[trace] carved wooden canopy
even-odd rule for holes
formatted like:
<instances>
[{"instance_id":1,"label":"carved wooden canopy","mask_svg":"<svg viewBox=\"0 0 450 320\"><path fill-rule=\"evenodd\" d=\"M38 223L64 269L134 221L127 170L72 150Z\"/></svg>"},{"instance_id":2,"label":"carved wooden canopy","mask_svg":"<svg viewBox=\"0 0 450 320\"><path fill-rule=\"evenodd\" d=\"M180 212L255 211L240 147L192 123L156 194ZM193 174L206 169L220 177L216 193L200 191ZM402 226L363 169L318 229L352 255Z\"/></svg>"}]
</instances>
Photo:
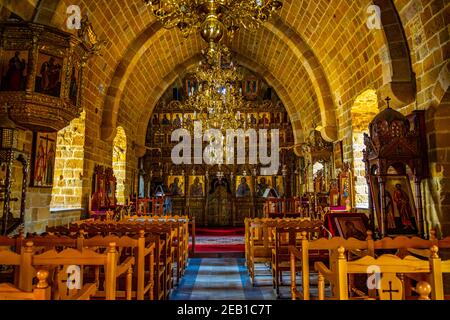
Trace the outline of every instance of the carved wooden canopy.
<instances>
[{"instance_id":1,"label":"carved wooden canopy","mask_svg":"<svg viewBox=\"0 0 450 320\"><path fill-rule=\"evenodd\" d=\"M386 175L390 166L396 170L398 174L406 174L406 169L405 164L409 166L415 176L423 176L426 171L426 152L421 151L424 144L422 140L423 136L421 132L424 128L419 127L411 128L410 120L399 112L389 107L376 116L370 124L369 129L370 135L364 134L364 141L366 148L364 152L364 161L368 164L369 174L374 174L373 170L376 166L378 175ZM420 113L416 112L413 120L415 121L420 117Z\"/></svg>"}]
</instances>

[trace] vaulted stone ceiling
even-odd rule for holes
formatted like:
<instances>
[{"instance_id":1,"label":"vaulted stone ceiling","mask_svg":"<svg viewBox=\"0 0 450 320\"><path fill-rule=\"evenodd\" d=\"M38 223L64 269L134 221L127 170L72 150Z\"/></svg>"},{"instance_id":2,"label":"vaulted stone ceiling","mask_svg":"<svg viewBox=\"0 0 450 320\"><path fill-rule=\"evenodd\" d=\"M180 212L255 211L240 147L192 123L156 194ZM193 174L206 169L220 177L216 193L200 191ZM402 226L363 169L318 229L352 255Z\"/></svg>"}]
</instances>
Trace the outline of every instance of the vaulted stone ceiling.
<instances>
[{"instance_id":1,"label":"vaulted stone ceiling","mask_svg":"<svg viewBox=\"0 0 450 320\"><path fill-rule=\"evenodd\" d=\"M285 0L279 16L274 18L256 33L240 31L230 46L237 54L237 61L264 77L280 96L292 118L297 142L312 128L313 123L322 127L323 136L329 140L337 140L343 123L350 121L350 105L357 95L370 87L378 90L379 94L390 94L398 105L406 105L412 102L414 89L410 58L401 22L397 13L407 1L378 0L374 1L364 0ZM198 62L201 49L206 45L198 36L183 38L177 30L165 30L154 18L141 0L85 0L81 1L65 0L41 0L38 10L32 10L39 1L35 0L18 1L6 1L1 8L0 15L4 18L11 11L25 19L47 24L66 30L67 7L75 3L79 4L83 13L88 13L99 38L109 41L102 56L96 58L89 70L87 83L86 108L97 109L96 116L102 125L100 135L104 141L112 141L117 125L123 125L138 144L144 144L146 126L152 110L160 97L182 71ZM370 30L366 25L368 15L367 7L374 3L382 8L383 30ZM98 91L99 85L105 86L104 92Z\"/></svg>"}]
</instances>

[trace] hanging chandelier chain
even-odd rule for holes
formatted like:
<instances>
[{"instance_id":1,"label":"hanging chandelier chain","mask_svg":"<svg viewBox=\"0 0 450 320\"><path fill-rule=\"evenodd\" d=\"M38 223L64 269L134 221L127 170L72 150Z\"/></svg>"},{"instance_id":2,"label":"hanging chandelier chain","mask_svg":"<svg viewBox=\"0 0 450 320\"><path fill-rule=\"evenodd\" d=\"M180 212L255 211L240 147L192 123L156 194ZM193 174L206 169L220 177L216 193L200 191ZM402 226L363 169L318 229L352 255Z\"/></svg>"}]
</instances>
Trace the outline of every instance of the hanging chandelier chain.
<instances>
[{"instance_id":1,"label":"hanging chandelier chain","mask_svg":"<svg viewBox=\"0 0 450 320\"><path fill-rule=\"evenodd\" d=\"M282 1L272 0L144 0L144 3L151 8L153 15L162 23L165 28L171 29L177 27L186 38L193 32L199 29L202 30L202 35L207 42L219 42L225 32L231 38L241 27L247 30L256 31L260 26L271 18L273 14L281 9L283 5ZM212 26L216 30L209 30Z\"/></svg>"}]
</instances>

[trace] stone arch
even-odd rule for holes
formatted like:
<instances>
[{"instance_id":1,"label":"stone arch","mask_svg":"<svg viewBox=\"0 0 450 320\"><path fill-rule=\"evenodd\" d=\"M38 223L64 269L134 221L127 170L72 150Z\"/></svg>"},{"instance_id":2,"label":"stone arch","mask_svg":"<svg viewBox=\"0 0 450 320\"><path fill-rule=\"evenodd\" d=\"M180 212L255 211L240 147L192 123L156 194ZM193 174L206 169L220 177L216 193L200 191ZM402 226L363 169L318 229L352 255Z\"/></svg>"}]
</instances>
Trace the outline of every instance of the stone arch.
<instances>
[{"instance_id":1,"label":"stone arch","mask_svg":"<svg viewBox=\"0 0 450 320\"><path fill-rule=\"evenodd\" d=\"M368 188L365 176L365 165L363 161L364 139L364 133L368 133L368 126L378 112L378 99L376 90L372 89L368 89L360 94L355 100L351 109L352 133L352 139L353 149L352 154L353 170L355 182L355 207L365 208L369 208Z\"/></svg>"},{"instance_id":2,"label":"stone arch","mask_svg":"<svg viewBox=\"0 0 450 320\"><path fill-rule=\"evenodd\" d=\"M294 52L296 57L302 61L306 71L312 82L320 108L322 122L324 123L322 133L325 138L330 141L336 139L336 120L334 102L331 95L331 91L323 69L318 60L312 51L305 43L298 34L282 22L280 18L273 23L268 25L267 29L287 44ZM152 38L163 29L159 22L156 22L151 25L138 36L128 48L118 65L113 76L105 98L105 103L103 111L101 134L102 139L110 142L114 135L114 130L118 119L119 111L124 89L135 66L141 57L152 44Z\"/></svg>"},{"instance_id":3,"label":"stone arch","mask_svg":"<svg viewBox=\"0 0 450 320\"><path fill-rule=\"evenodd\" d=\"M279 18L274 18L272 21L264 25L267 29L282 39L302 62L304 67L310 78L315 92L320 110L322 123L322 128L321 133L324 139L330 142L337 139L336 109L332 95L329 83L324 70L321 64L313 51L306 43L299 34Z\"/></svg>"},{"instance_id":4,"label":"stone arch","mask_svg":"<svg viewBox=\"0 0 450 320\"><path fill-rule=\"evenodd\" d=\"M0 4L0 9L5 8L10 12L15 14L23 19L23 20L28 21L32 20L35 14L36 6L36 1L30 0L24 0L20 1L14 0L6 0L1 7L1 5Z\"/></svg>"},{"instance_id":5,"label":"stone arch","mask_svg":"<svg viewBox=\"0 0 450 320\"><path fill-rule=\"evenodd\" d=\"M438 106L445 102L450 102L450 62L447 62L442 68L439 74L435 85L433 89L433 105Z\"/></svg>"},{"instance_id":6,"label":"stone arch","mask_svg":"<svg viewBox=\"0 0 450 320\"><path fill-rule=\"evenodd\" d=\"M116 134L113 143L112 166L117 183L116 190L117 204L125 204L126 198L126 178L127 156L127 137L124 128L120 126L115 130Z\"/></svg>"},{"instance_id":7,"label":"stone arch","mask_svg":"<svg viewBox=\"0 0 450 320\"><path fill-rule=\"evenodd\" d=\"M145 138L147 130L147 126L151 116L154 107L164 93L173 83L180 74L198 63L201 56L197 55L182 63L176 67L168 74L164 78L161 82L161 85L153 89L153 92L149 93L149 98L145 105L147 106L151 106L151 108L144 108L138 121L139 121L136 140L136 156L141 157L145 152ZM301 121L301 117L296 107L296 106L290 98L288 92L275 76L268 70L249 58L235 53L236 60L243 66L255 72L262 77L268 84L274 88L287 110L290 117L294 133L295 144L298 144L304 141L303 128Z\"/></svg>"},{"instance_id":8,"label":"stone arch","mask_svg":"<svg viewBox=\"0 0 450 320\"><path fill-rule=\"evenodd\" d=\"M103 111L101 131L101 138L106 141L111 141L115 134L116 125L123 91L132 71L137 62L150 46L152 42L152 37L158 33L162 28L161 23L155 22L147 28L130 44L118 65L112 78L106 94Z\"/></svg>"},{"instance_id":9,"label":"stone arch","mask_svg":"<svg viewBox=\"0 0 450 320\"><path fill-rule=\"evenodd\" d=\"M381 23L383 28L383 32L379 32L376 38L379 44L380 50L380 56L382 65L383 83L379 89L378 95L383 98L389 96L392 100L390 105L394 108L403 107L411 103L415 100L416 86L415 79L415 75L412 68L409 45L406 39L404 28L396 8L392 0L373 0L373 4L379 6L381 10Z\"/></svg>"}]
</instances>

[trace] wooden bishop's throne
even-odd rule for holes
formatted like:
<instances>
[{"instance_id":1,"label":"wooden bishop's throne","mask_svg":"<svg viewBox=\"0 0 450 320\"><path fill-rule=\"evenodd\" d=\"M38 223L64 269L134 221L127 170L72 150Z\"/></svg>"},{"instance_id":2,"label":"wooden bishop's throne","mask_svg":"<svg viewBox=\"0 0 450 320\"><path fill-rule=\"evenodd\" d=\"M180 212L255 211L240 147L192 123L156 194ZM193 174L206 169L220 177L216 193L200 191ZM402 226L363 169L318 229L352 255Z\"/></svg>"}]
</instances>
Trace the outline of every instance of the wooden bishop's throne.
<instances>
[{"instance_id":1,"label":"wooden bishop's throne","mask_svg":"<svg viewBox=\"0 0 450 320\"><path fill-rule=\"evenodd\" d=\"M422 205L422 198L421 181L428 177L428 165L424 111L415 111L407 117L388 106L391 99L387 98L388 107L376 116L369 125L369 135L364 134L364 141L366 148L363 153L366 166L366 178L370 187L369 202L370 218L373 230L377 234L382 238L386 236L407 235L418 235L426 238L427 233L425 229ZM404 233L405 223L408 219L412 221L410 231ZM411 184L414 184L414 193L412 192ZM405 220L405 212L410 216Z\"/></svg>"}]
</instances>

